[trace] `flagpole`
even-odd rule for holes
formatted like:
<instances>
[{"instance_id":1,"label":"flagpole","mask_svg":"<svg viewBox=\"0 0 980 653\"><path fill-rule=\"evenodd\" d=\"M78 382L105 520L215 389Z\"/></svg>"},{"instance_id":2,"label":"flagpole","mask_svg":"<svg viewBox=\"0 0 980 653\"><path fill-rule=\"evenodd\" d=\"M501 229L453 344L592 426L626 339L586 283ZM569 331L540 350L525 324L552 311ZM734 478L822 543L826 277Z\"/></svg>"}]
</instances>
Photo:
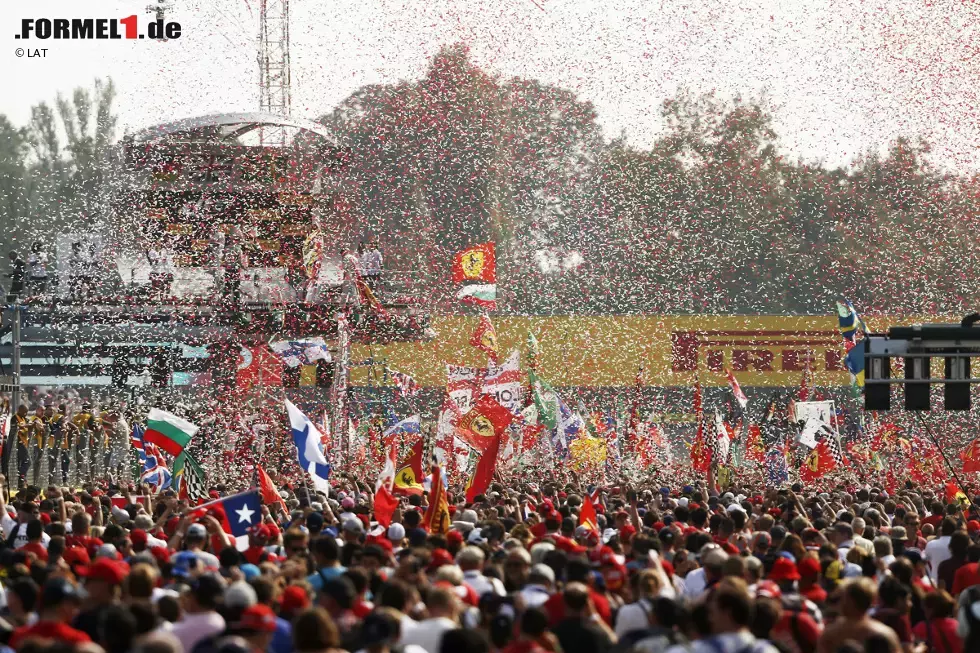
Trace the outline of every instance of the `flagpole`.
<instances>
[{"instance_id":1,"label":"flagpole","mask_svg":"<svg viewBox=\"0 0 980 653\"><path fill-rule=\"evenodd\" d=\"M923 422L921 414L918 414L918 420L919 422L931 439L939 452L957 484L958 488L965 493L965 487L952 465L947 457L945 452L935 436L927 424ZM962 512L962 507L960 507L960 511Z\"/></svg>"}]
</instances>

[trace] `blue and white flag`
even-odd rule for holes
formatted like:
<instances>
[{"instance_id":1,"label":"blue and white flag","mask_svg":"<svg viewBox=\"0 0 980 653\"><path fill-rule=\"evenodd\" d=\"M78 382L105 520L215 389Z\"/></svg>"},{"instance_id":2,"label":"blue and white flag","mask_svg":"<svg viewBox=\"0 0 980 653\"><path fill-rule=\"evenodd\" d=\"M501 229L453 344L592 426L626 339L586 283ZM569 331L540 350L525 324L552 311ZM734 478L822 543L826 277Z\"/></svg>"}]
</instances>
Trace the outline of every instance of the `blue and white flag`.
<instances>
[{"instance_id":1,"label":"blue and white flag","mask_svg":"<svg viewBox=\"0 0 980 653\"><path fill-rule=\"evenodd\" d=\"M569 448L572 443L586 432L586 426L584 420L578 413L573 411L556 393L558 413L556 426L551 436L555 460L564 460L569 455Z\"/></svg>"},{"instance_id":2,"label":"blue and white flag","mask_svg":"<svg viewBox=\"0 0 980 653\"><path fill-rule=\"evenodd\" d=\"M789 475L785 456L783 452L777 448L770 448L765 455L765 459L764 466L766 474L766 483L767 487L777 488L788 480Z\"/></svg>"},{"instance_id":3,"label":"blue and white flag","mask_svg":"<svg viewBox=\"0 0 980 653\"><path fill-rule=\"evenodd\" d=\"M324 456L321 446L322 437L315 424L290 401L286 400L286 407L290 422L292 436L297 449L299 466L309 473L316 489L329 494L329 485L328 481L331 471L331 467Z\"/></svg>"},{"instance_id":4,"label":"blue and white flag","mask_svg":"<svg viewBox=\"0 0 980 653\"><path fill-rule=\"evenodd\" d=\"M280 356L287 365L292 368L302 365L312 365L318 360L331 361L331 356L329 350L323 338L311 338L306 340L290 341L281 341L269 343L269 348L275 353Z\"/></svg>"},{"instance_id":5,"label":"blue and white flag","mask_svg":"<svg viewBox=\"0 0 980 653\"><path fill-rule=\"evenodd\" d=\"M400 435L421 435L420 419L420 415L416 414L397 422L385 430L383 434L386 440L391 436Z\"/></svg>"}]
</instances>

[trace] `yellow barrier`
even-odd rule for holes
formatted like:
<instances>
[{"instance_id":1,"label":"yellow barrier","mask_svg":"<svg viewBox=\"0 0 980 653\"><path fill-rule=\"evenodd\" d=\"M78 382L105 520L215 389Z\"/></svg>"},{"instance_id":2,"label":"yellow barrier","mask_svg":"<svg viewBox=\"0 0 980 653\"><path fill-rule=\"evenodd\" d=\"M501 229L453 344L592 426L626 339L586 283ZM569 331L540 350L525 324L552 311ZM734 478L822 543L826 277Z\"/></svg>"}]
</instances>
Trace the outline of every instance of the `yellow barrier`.
<instances>
[{"instance_id":1,"label":"yellow barrier","mask_svg":"<svg viewBox=\"0 0 980 653\"><path fill-rule=\"evenodd\" d=\"M554 386L633 386L639 366L644 364L644 386L692 386L697 372L707 387L727 384L723 369L731 368L742 386L798 386L803 370L810 361L817 386L846 386L850 379L843 362L844 352L835 314L823 316L581 316L492 318L497 334L500 357L504 359L513 348L520 348L524 365L527 333L532 331L540 343L540 372ZM431 343L402 343L379 346L354 346L353 361L384 358L389 368L412 375L421 386L440 386L446 383L445 363L476 366L486 365L485 355L468 344L478 318L470 316L433 316L431 322L437 336ZM878 333L895 324L905 325L926 322L958 322L958 318L864 316L869 329ZM367 369L359 368L352 375L353 385L371 385Z\"/></svg>"}]
</instances>

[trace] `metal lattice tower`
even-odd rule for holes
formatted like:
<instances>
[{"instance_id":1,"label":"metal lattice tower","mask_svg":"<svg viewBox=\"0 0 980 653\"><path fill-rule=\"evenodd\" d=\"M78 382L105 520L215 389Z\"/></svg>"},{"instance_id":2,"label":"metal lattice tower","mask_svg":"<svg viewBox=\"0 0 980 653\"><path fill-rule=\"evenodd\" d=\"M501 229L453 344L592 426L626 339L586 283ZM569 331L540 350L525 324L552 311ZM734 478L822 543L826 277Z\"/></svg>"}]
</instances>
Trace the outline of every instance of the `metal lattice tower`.
<instances>
[{"instance_id":1,"label":"metal lattice tower","mask_svg":"<svg viewBox=\"0 0 980 653\"><path fill-rule=\"evenodd\" d=\"M259 73L260 110L286 117L291 115L291 84L289 42L289 21L288 0L261 0L258 61ZM265 128L259 133L263 145L285 145L286 132L281 128Z\"/></svg>"}]
</instances>

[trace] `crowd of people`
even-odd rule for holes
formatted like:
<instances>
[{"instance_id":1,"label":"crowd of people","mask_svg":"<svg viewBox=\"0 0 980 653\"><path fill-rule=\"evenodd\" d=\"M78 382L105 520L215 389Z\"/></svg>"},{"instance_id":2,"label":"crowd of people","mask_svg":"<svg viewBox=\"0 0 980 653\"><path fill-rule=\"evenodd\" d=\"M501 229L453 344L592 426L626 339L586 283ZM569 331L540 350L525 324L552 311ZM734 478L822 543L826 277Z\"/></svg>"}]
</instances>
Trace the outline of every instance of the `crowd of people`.
<instances>
[{"instance_id":1,"label":"crowd of people","mask_svg":"<svg viewBox=\"0 0 980 653\"><path fill-rule=\"evenodd\" d=\"M505 653L581 652L710 653L966 652L980 650L980 518L972 505L946 502L942 489L907 487L893 496L871 485L806 490L798 484L780 489L742 485L710 489L701 484L626 483L596 488L558 481L537 485L524 479L500 480L472 501L450 494L451 525L445 533L422 529L427 493L404 496L388 525L376 522L373 487L339 472L331 480L330 496L301 487L280 492L281 502L266 497L262 521L237 541L221 525L232 516L213 508L195 509L168 491L149 498L137 488L108 483L86 484L80 489L28 486L0 497L0 523L5 543L0 554L0 642L16 651L196 652ZM208 489L213 500L231 491L220 485Z\"/></svg>"}]
</instances>

